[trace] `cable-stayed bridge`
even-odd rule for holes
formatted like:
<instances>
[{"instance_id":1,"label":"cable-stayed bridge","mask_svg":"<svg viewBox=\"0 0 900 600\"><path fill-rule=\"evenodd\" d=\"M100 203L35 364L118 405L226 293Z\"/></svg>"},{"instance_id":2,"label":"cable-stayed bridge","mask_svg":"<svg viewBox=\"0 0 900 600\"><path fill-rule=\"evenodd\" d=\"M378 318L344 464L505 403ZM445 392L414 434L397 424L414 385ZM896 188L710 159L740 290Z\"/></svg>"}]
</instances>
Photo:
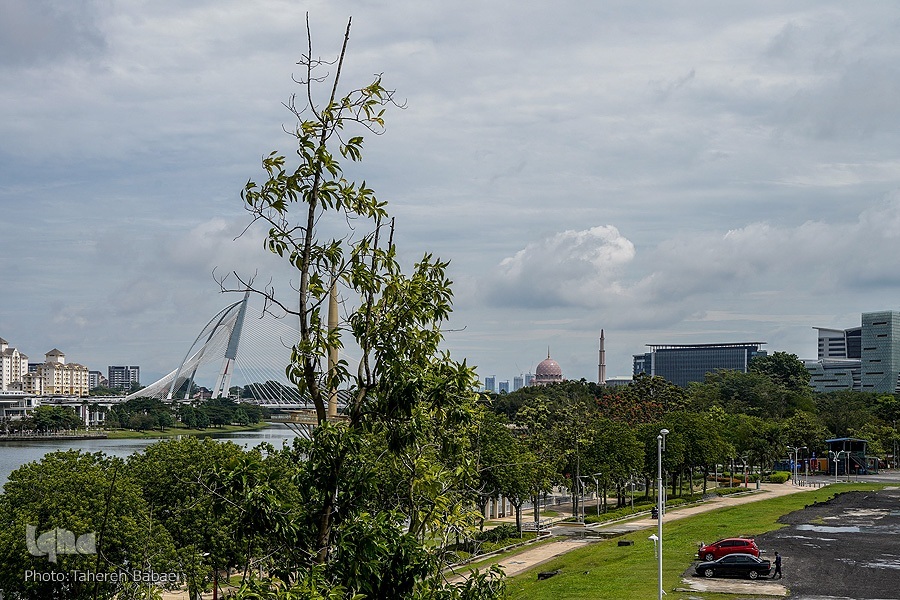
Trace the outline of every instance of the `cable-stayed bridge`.
<instances>
[{"instance_id":1,"label":"cable-stayed bridge","mask_svg":"<svg viewBox=\"0 0 900 600\"><path fill-rule=\"evenodd\" d=\"M287 378L285 370L290 361L292 348L299 340L299 324L296 315L277 316L257 309L249 302L252 296L248 291L242 299L225 307L203 327L177 367L159 380L127 396L126 400L139 397L151 397L170 401L179 397L184 391L202 387L210 391L212 398L229 396L230 389L236 386L241 388L241 401L253 403L270 408L290 410L313 408L306 398L302 397L295 386ZM351 363L357 363L342 353L341 358Z\"/></svg>"}]
</instances>

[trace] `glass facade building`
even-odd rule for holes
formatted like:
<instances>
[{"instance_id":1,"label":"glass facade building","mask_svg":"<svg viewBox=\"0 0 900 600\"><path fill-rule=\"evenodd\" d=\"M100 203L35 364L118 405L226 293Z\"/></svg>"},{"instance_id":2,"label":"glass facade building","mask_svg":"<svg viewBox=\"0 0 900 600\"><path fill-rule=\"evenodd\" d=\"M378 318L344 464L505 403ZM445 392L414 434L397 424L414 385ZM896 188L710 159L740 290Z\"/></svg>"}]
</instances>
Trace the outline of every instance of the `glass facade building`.
<instances>
[{"instance_id":1,"label":"glass facade building","mask_svg":"<svg viewBox=\"0 0 900 600\"><path fill-rule=\"evenodd\" d=\"M900 372L900 313L892 311L862 313L862 328L861 387L862 391L892 393L896 391Z\"/></svg>"},{"instance_id":2,"label":"glass facade building","mask_svg":"<svg viewBox=\"0 0 900 600\"><path fill-rule=\"evenodd\" d=\"M804 361L811 376L810 385L815 391L824 392L844 389L882 393L893 393L900 390L900 321L900 311L880 311L861 314L861 326L844 330L818 328L818 361Z\"/></svg>"},{"instance_id":3,"label":"glass facade building","mask_svg":"<svg viewBox=\"0 0 900 600\"><path fill-rule=\"evenodd\" d=\"M634 376L642 373L659 376L676 385L685 387L691 382L703 382L707 373L725 370L747 371L750 360L756 355L765 355L766 351L759 349L766 342L743 342L728 344L658 345L649 345L651 352L640 355L634 355L633 368Z\"/></svg>"}]
</instances>

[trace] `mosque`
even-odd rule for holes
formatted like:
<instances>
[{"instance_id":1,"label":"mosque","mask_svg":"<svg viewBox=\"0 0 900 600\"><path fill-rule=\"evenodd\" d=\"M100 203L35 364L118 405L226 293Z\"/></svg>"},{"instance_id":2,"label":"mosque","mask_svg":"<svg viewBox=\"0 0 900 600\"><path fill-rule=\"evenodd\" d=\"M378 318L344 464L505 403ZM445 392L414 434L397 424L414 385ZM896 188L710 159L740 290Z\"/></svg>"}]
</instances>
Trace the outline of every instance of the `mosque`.
<instances>
[{"instance_id":1,"label":"mosque","mask_svg":"<svg viewBox=\"0 0 900 600\"><path fill-rule=\"evenodd\" d=\"M559 364L551 358L548 350L547 358L542 361L537 365L534 378L531 384L536 386L557 383L564 381L562 370Z\"/></svg>"},{"instance_id":2,"label":"mosque","mask_svg":"<svg viewBox=\"0 0 900 600\"><path fill-rule=\"evenodd\" d=\"M549 348L548 349L547 358L542 361L537 365L534 378L530 385L546 385L565 381L560 365L551 358ZM598 381L601 385L605 384L606 380L605 347L605 334L603 329L601 329L599 341L599 348Z\"/></svg>"}]
</instances>

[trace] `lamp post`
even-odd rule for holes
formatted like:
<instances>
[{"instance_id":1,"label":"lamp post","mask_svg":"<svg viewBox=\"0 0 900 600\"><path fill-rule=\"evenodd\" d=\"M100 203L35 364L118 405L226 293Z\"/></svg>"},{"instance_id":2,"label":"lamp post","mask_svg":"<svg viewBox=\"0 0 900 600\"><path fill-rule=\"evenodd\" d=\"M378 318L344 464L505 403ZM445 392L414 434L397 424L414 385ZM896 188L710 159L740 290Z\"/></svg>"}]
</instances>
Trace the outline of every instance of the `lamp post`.
<instances>
[{"instance_id":1,"label":"lamp post","mask_svg":"<svg viewBox=\"0 0 900 600\"><path fill-rule=\"evenodd\" d=\"M591 475L590 477L594 482L596 487L597 505L597 516L600 517L600 506L599 483L599 479L598 479L602 472L598 472Z\"/></svg>"},{"instance_id":2,"label":"lamp post","mask_svg":"<svg viewBox=\"0 0 900 600\"><path fill-rule=\"evenodd\" d=\"M661 429L657 438L658 444L658 530L657 535L659 547L658 558L658 600L662 600L664 593L662 580L663 560L663 521L665 500L664 499L662 465L662 454L665 444L665 436L670 432L666 429Z\"/></svg>"},{"instance_id":3,"label":"lamp post","mask_svg":"<svg viewBox=\"0 0 900 600\"><path fill-rule=\"evenodd\" d=\"M578 481L580 488L581 503L580 504L581 511L581 515L580 519L583 524L585 521L585 509L584 505L585 499L585 489L584 480L587 476L578 475Z\"/></svg>"},{"instance_id":4,"label":"lamp post","mask_svg":"<svg viewBox=\"0 0 900 600\"><path fill-rule=\"evenodd\" d=\"M794 457L792 464L792 481L793 485L798 485L798 465L799 455L798 453L800 449L806 449L807 447L802 447L786 446L793 451Z\"/></svg>"}]
</instances>

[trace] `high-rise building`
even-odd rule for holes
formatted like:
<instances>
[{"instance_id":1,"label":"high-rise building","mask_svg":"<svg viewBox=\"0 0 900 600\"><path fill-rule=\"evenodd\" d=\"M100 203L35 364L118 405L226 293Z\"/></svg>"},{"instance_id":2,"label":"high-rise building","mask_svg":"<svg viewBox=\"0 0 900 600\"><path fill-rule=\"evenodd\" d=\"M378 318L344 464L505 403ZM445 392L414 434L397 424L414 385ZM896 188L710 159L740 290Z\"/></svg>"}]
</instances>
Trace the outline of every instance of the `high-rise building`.
<instances>
[{"instance_id":1,"label":"high-rise building","mask_svg":"<svg viewBox=\"0 0 900 600\"><path fill-rule=\"evenodd\" d=\"M535 375L531 373L526 373L524 376L524 383L525 387L533 385L535 377Z\"/></svg>"},{"instance_id":2,"label":"high-rise building","mask_svg":"<svg viewBox=\"0 0 900 600\"><path fill-rule=\"evenodd\" d=\"M803 361L810 374L810 384L815 391L823 392L848 389L853 390L884 393L893 393L900 390L900 311L880 311L861 314L861 326L847 329L816 328L818 339L818 359Z\"/></svg>"},{"instance_id":3,"label":"high-rise building","mask_svg":"<svg viewBox=\"0 0 900 600\"><path fill-rule=\"evenodd\" d=\"M766 342L743 342L739 343L675 345L649 345L651 352L633 356L633 375L643 374L659 376L676 385L685 387L692 382L703 382L707 373L723 370L735 370L746 373L751 359L758 355L766 355L766 351L759 349Z\"/></svg>"},{"instance_id":4,"label":"high-rise building","mask_svg":"<svg viewBox=\"0 0 900 600\"><path fill-rule=\"evenodd\" d=\"M89 379L89 389L92 390L97 387L103 386L104 387L108 387L108 379L99 371L95 371L91 370L88 375Z\"/></svg>"},{"instance_id":5,"label":"high-rise building","mask_svg":"<svg viewBox=\"0 0 900 600\"><path fill-rule=\"evenodd\" d=\"M485 392L495 393L496 389L496 375L485 377Z\"/></svg>"},{"instance_id":6,"label":"high-rise building","mask_svg":"<svg viewBox=\"0 0 900 600\"><path fill-rule=\"evenodd\" d=\"M900 377L900 312L890 311L862 313L861 358L861 385L862 391L893 393L898 390L898 377Z\"/></svg>"},{"instance_id":7,"label":"high-rise building","mask_svg":"<svg viewBox=\"0 0 900 600\"><path fill-rule=\"evenodd\" d=\"M0 391L22 390L23 377L28 371L28 357L20 352L15 348L11 348L6 340L0 338Z\"/></svg>"},{"instance_id":8,"label":"high-rise building","mask_svg":"<svg viewBox=\"0 0 900 600\"><path fill-rule=\"evenodd\" d=\"M509 393L510 389L510 384L509 380L505 380L507 381L503 381L499 382L499 386L498 393Z\"/></svg>"},{"instance_id":9,"label":"high-rise building","mask_svg":"<svg viewBox=\"0 0 900 600\"><path fill-rule=\"evenodd\" d=\"M841 330L815 327L818 333L818 359L861 359L861 343L862 327Z\"/></svg>"},{"instance_id":10,"label":"high-rise building","mask_svg":"<svg viewBox=\"0 0 900 600\"><path fill-rule=\"evenodd\" d=\"M27 393L39 395L54 395L87 396L89 392L89 371L87 367L76 363L66 363L65 354L57 349L54 349L45 354L45 362L34 365L29 365L29 371L23 378L23 390Z\"/></svg>"},{"instance_id":11,"label":"high-rise building","mask_svg":"<svg viewBox=\"0 0 900 600\"><path fill-rule=\"evenodd\" d=\"M110 388L127 390L131 388L133 384L140 385L140 370L139 366L108 366L108 384Z\"/></svg>"},{"instance_id":12,"label":"high-rise building","mask_svg":"<svg viewBox=\"0 0 900 600\"><path fill-rule=\"evenodd\" d=\"M517 391L524 386L524 378L522 374L518 376L514 376L513 381L513 391Z\"/></svg>"}]
</instances>

